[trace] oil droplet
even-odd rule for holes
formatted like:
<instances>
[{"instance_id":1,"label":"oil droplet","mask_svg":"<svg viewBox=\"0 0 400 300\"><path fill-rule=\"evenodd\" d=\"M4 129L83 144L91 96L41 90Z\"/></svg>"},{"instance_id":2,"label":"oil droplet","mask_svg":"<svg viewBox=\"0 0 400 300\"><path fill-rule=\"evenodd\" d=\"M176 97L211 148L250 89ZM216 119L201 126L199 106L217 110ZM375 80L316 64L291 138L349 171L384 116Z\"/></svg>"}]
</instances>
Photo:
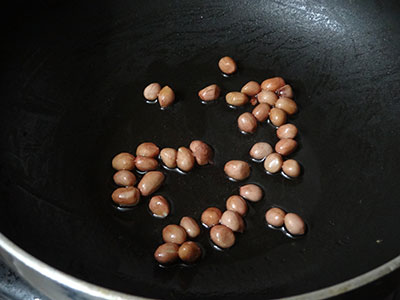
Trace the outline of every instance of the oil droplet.
<instances>
[{"instance_id":1,"label":"oil droplet","mask_svg":"<svg viewBox=\"0 0 400 300\"><path fill-rule=\"evenodd\" d=\"M205 228L209 229L213 226L208 226L208 225L202 222L201 223Z\"/></svg>"},{"instance_id":2,"label":"oil droplet","mask_svg":"<svg viewBox=\"0 0 400 300\"><path fill-rule=\"evenodd\" d=\"M250 159L254 162L259 163L265 162L263 161L267 158L265 157L261 159L252 158Z\"/></svg>"},{"instance_id":3,"label":"oil droplet","mask_svg":"<svg viewBox=\"0 0 400 300\"><path fill-rule=\"evenodd\" d=\"M267 119L267 123L273 127L274 129L278 129L279 127L274 125L270 120L271 119Z\"/></svg>"},{"instance_id":4,"label":"oil droplet","mask_svg":"<svg viewBox=\"0 0 400 300\"><path fill-rule=\"evenodd\" d=\"M240 130L240 132L244 135L252 135L252 133L248 132L247 132Z\"/></svg>"},{"instance_id":5,"label":"oil droplet","mask_svg":"<svg viewBox=\"0 0 400 300\"><path fill-rule=\"evenodd\" d=\"M228 107L232 109L237 110L238 108L239 107L229 104L228 103Z\"/></svg>"},{"instance_id":6,"label":"oil droplet","mask_svg":"<svg viewBox=\"0 0 400 300\"><path fill-rule=\"evenodd\" d=\"M266 170L264 170L266 174L270 175L271 176L275 176L280 174L278 172L274 173L272 173Z\"/></svg>"},{"instance_id":7,"label":"oil droplet","mask_svg":"<svg viewBox=\"0 0 400 300\"><path fill-rule=\"evenodd\" d=\"M167 167L164 163L161 162L162 167L165 169L169 171L176 172L183 175L187 175L189 172L182 171L182 170L177 167L175 168L171 168Z\"/></svg>"},{"instance_id":8,"label":"oil droplet","mask_svg":"<svg viewBox=\"0 0 400 300\"><path fill-rule=\"evenodd\" d=\"M158 101L158 99L154 99L156 100L146 100L146 103L151 104L156 104Z\"/></svg>"},{"instance_id":9,"label":"oil droplet","mask_svg":"<svg viewBox=\"0 0 400 300\"><path fill-rule=\"evenodd\" d=\"M223 252L227 250L227 249L222 248L217 245L209 238L209 242L212 247L218 251Z\"/></svg>"},{"instance_id":10,"label":"oil droplet","mask_svg":"<svg viewBox=\"0 0 400 300\"><path fill-rule=\"evenodd\" d=\"M291 177L285 173L283 172L285 171L281 171L280 174L285 178L289 180L296 180L296 178Z\"/></svg>"},{"instance_id":11,"label":"oil droplet","mask_svg":"<svg viewBox=\"0 0 400 300\"><path fill-rule=\"evenodd\" d=\"M137 204L135 205L127 206L123 206L115 204L113 204L113 207L118 210L121 211L129 211L133 210L134 207L138 205Z\"/></svg>"}]
</instances>

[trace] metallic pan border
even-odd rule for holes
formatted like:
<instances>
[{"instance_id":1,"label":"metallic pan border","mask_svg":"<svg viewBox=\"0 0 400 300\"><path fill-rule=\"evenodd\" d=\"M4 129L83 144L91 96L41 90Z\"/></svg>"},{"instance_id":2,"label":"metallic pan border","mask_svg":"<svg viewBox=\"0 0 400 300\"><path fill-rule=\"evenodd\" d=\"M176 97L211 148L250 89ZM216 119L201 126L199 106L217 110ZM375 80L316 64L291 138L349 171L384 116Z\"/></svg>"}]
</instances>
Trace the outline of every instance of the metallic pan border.
<instances>
[{"instance_id":1,"label":"metallic pan border","mask_svg":"<svg viewBox=\"0 0 400 300\"><path fill-rule=\"evenodd\" d=\"M141 297L125 294L91 284L66 274L48 265L37 259L20 248L0 233L0 254L12 268L36 288L44 294L52 297L57 296L57 299L71 299L71 293L77 295L79 299L131 300L150 299ZM282 299L294 299L298 300L305 299L323 299L347 292L371 282L391 272L400 267L400 255L390 261L376 268L357 277L332 286L315 291ZM50 287L50 283L54 284L51 292L47 291Z\"/></svg>"}]
</instances>

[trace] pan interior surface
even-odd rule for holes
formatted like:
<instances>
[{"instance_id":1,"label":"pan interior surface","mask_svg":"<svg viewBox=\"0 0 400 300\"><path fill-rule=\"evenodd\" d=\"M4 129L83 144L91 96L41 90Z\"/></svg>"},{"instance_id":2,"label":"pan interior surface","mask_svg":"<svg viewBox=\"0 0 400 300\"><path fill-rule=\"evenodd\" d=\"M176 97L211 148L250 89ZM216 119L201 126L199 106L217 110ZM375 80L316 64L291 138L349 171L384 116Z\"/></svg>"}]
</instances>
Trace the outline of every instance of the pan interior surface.
<instances>
[{"instance_id":1,"label":"pan interior surface","mask_svg":"<svg viewBox=\"0 0 400 300\"><path fill-rule=\"evenodd\" d=\"M69 274L104 287L141 296L171 298L274 298L295 295L326 287L365 273L399 255L400 242L398 221L400 188L396 176L400 159L398 152L400 138L399 5L395 2L317 2L293 1L289 4L277 1L234 2L230 1L151 2L141 1L44 1L10 9L8 17L2 18L9 30L3 34L1 95L0 230L19 246L41 260ZM226 92L238 90L249 80L261 81L272 76L282 76L294 89L300 112L290 121L299 128L299 149L291 156L301 163L305 172L298 181L267 175L262 165L251 161L248 152L255 142L277 143L275 131L269 124L261 124L254 135L243 135L238 131L236 118L251 107L230 109L222 98L209 105L202 104L196 94L201 88L216 82ZM158 192L171 202L172 214L164 220L152 217L147 209L148 197L130 211L115 210L110 197L113 190L111 160L115 154L125 151L134 153L137 145L146 141L155 142L160 148L188 146L193 139L205 140L215 151L214 165L197 168L185 175L165 170L166 182ZM217 251L211 246L206 228L197 240L206 254L199 263L189 267L160 268L153 259L153 252L161 242L161 230L166 224L177 223L183 215L199 219L202 211L210 205L225 209L225 200L245 183L258 183L266 193L263 201L249 204L245 232L237 236L236 245L227 251ZM265 226L264 213L272 205L303 216L309 229L305 237L292 239ZM147 104L142 96L143 88L152 81L171 86L176 92L177 103L164 111L157 104ZM250 178L242 183L228 181L223 172L224 163L233 159L249 160L252 170ZM240 70L232 76L223 77L216 66L219 58L226 55L234 57Z\"/></svg>"}]
</instances>

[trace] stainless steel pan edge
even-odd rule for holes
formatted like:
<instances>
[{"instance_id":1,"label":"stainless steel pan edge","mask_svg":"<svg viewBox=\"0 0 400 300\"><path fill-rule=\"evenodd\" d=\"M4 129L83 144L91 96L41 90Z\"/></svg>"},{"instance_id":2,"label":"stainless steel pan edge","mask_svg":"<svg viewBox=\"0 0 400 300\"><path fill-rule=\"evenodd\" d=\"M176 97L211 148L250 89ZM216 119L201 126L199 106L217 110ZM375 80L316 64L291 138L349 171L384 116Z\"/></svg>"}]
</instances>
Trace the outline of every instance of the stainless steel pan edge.
<instances>
[{"instance_id":1,"label":"stainless steel pan edge","mask_svg":"<svg viewBox=\"0 0 400 300\"><path fill-rule=\"evenodd\" d=\"M150 299L131 295L118 292L91 284L66 274L42 262L26 252L0 233L0 256L6 264L21 276L35 288L51 299L64 300L78 299L87 300L101 299L112 300L120 300L124 299L129 300ZM315 291L282 299L323 299L342 294L367 284L395 270L400 267L400 255L384 264L376 268L357 277L332 286Z\"/></svg>"}]
</instances>

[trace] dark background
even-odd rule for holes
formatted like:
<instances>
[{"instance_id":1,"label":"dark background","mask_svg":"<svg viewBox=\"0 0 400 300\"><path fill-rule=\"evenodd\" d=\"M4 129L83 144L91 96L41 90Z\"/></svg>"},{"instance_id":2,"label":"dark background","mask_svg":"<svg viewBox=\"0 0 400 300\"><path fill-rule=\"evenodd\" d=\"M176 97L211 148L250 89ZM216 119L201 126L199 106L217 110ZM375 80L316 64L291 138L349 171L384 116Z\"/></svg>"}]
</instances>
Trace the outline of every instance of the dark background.
<instances>
[{"instance_id":1,"label":"dark background","mask_svg":"<svg viewBox=\"0 0 400 300\"><path fill-rule=\"evenodd\" d=\"M176 1L43 1L34 3L18 1L2 10L2 30L0 101L1 149L0 160L1 191L0 214L0 230L25 250L49 264L79 278L125 292L152 296L185 297L273 297L286 296L322 288L354 277L385 263L399 254L400 245L398 219L400 190L396 176L400 160L398 149L400 136L399 101L399 5L397 1L292 2L288 5L279 1L223 2L199 1L184 2ZM292 155L304 166L304 175L298 181L289 181L279 176L267 176L260 165L252 163L252 175L248 181L261 185L266 193L264 200L250 206L245 234L238 236L237 244L230 251L218 252L211 249L205 230L198 240L203 246L207 256L197 265L190 268L159 269L151 255L159 243L161 228L187 214L198 218L207 205L223 208L225 199L237 190L240 184L228 182L222 171L223 164L230 159L249 159L247 153L253 143L260 141L276 142L274 131L268 124L262 124L255 135L245 136L237 132L236 117L250 107L234 110L228 108L222 99L213 105L202 105L197 98L197 90L211 83L217 83L226 91L237 90L250 79L259 81L272 76L282 76L293 86L300 112L292 121L300 130L298 151ZM133 151L140 142L150 140L162 147L188 145L192 139L203 139L216 150L215 165L196 169L189 175L167 172L167 181L160 191L173 204L171 217L164 220L153 219L148 213L145 199L133 211L123 212L114 209L109 196L113 190L110 160L119 151ZM305 238L293 240L266 228L263 219L264 211L274 204L301 215L307 223L309 231ZM177 93L177 103L164 112L142 100L143 86L154 80L172 86ZM237 60L240 72L229 78L222 77L217 68L217 60L224 55L231 55Z\"/></svg>"}]
</instances>

